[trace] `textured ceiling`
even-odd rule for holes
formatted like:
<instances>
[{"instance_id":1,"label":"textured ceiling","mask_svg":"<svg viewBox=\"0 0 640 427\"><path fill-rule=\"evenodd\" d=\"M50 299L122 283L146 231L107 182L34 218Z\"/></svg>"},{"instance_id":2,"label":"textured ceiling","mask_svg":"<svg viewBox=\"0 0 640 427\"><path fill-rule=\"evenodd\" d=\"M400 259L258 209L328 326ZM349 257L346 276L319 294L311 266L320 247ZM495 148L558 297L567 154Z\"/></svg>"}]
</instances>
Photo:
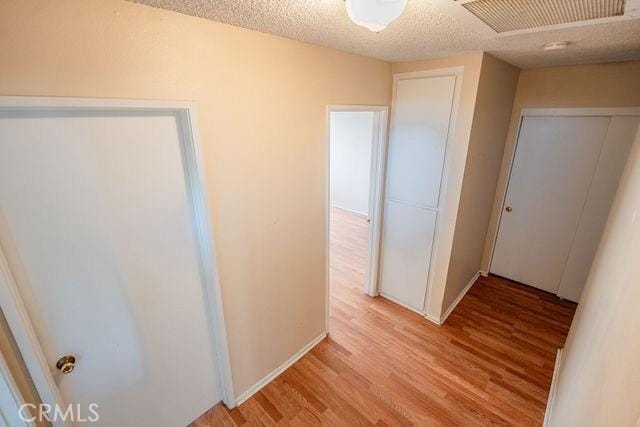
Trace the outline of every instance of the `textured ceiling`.
<instances>
[{"instance_id":1,"label":"textured ceiling","mask_svg":"<svg viewBox=\"0 0 640 427\"><path fill-rule=\"evenodd\" d=\"M426 0L409 0L404 14L381 33L373 33L352 23L348 18L343 0L130 0L135 2L277 35L335 49L394 62L433 58L474 50L484 50L512 64L522 68L640 59L640 19L631 20L507 36L484 36L476 33ZM542 51L544 43L567 39L572 43L566 51Z\"/></svg>"}]
</instances>

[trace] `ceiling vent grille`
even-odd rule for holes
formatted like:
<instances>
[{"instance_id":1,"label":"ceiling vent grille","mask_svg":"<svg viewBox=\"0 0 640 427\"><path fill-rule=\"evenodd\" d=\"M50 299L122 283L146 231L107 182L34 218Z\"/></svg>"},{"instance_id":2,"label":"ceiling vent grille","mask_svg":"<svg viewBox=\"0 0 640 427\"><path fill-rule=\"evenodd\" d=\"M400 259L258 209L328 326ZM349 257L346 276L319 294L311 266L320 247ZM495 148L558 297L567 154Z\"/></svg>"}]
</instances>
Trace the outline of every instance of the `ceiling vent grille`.
<instances>
[{"instance_id":1,"label":"ceiling vent grille","mask_svg":"<svg viewBox=\"0 0 640 427\"><path fill-rule=\"evenodd\" d=\"M625 0L475 0L461 5L494 30L499 33L584 21L620 16L625 13Z\"/></svg>"}]
</instances>

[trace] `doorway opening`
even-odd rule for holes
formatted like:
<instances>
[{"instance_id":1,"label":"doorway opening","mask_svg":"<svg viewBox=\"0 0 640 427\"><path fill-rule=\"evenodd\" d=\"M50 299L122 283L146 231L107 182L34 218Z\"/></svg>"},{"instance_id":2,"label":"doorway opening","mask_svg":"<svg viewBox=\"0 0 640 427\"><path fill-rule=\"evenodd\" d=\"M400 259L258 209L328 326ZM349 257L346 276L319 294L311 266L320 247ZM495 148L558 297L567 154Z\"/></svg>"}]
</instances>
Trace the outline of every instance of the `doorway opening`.
<instances>
[{"instance_id":1,"label":"doorway opening","mask_svg":"<svg viewBox=\"0 0 640 427\"><path fill-rule=\"evenodd\" d=\"M328 148L326 214L327 252L327 331L332 310L345 310L355 298L360 298L365 294L372 297L379 295L377 289L382 208L382 200L388 107L372 106L329 106L327 112Z\"/></svg>"}]
</instances>

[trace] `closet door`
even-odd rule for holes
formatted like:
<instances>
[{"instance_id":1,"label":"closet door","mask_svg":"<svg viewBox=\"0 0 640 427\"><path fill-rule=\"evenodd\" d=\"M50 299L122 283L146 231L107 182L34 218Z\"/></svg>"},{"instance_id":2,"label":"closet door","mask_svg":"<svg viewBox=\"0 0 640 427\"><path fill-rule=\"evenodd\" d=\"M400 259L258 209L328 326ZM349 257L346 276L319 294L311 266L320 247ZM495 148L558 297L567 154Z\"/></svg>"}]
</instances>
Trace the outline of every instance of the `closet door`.
<instances>
[{"instance_id":1,"label":"closet door","mask_svg":"<svg viewBox=\"0 0 640 427\"><path fill-rule=\"evenodd\" d=\"M456 81L455 75L425 78L399 79L396 85L389 145L386 192L382 244L381 275L380 290L381 294L415 310L423 311L440 195L440 191L449 126Z\"/></svg>"},{"instance_id":2,"label":"closet door","mask_svg":"<svg viewBox=\"0 0 640 427\"><path fill-rule=\"evenodd\" d=\"M585 284L602 234L604 230L610 209L627 159L640 124L640 116L612 116L599 159L582 212L570 253L563 273L558 292L558 296L578 302Z\"/></svg>"},{"instance_id":3,"label":"closet door","mask_svg":"<svg viewBox=\"0 0 640 427\"><path fill-rule=\"evenodd\" d=\"M557 293L594 174L609 125L611 117L525 117L522 122L519 137L491 267L491 272L550 292Z\"/></svg>"}]
</instances>

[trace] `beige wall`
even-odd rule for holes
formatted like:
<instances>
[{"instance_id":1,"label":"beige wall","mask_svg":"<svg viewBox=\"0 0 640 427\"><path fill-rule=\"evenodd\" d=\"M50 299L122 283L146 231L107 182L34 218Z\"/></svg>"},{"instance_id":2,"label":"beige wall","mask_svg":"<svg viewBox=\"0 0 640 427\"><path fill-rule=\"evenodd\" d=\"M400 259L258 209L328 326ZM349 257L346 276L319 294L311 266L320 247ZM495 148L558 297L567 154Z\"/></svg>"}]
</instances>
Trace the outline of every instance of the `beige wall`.
<instances>
[{"instance_id":1,"label":"beige wall","mask_svg":"<svg viewBox=\"0 0 640 427\"><path fill-rule=\"evenodd\" d=\"M545 107L640 107L640 61L629 62L571 66L524 70L520 74L509 127L502 164L483 256L482 269L489 270L491 251L494 245L498 219L508 180L508 171L515 147L520 115L522 108Z\"/></svg>"},{"instance_id":2,"label":"beige wall","mask_svg":"<svg viewBox=\"0 0 640 427\"><path fill-rule=\"evenodd\" d=\"M638 260L640 249L640 132L631 153L583 294L564 349L549 419L549 426L609 426L632 427L640 424L640 317L639 305L640 297L640 264Z\"/></svg>"},{"instance_id":3,"label":"beige wall","mask_svg":"<svg viewBox=\"0 0 640 427\"><path fill-rule=\"evenodd\" d=\"M443 313L448 309L480 269L486 234L491 214L508 127L520 70L486 53L483 57L470 138L450 263L442 306Z\"/></svg>"},{"instance_id":4,"label":"beige wall","mask_svg":"<svg viewBox=\"0 0 640 427\"><path fill-rule=\"evenodd\" d=\"M0 0L0 95L25 95L196 100L215 237L236 396L247 389L325 330L325 197L326 185L325 108L327 104L390 104L391 66L387 63L118 0Z\"/></svg>"},{"instance_id":5,"label":"beige wall","mask_svg":"<svg viewBox=\"0 0 640 427\"><path fill-rule=\"evenodd\" d=\"M394 63L392 68L393 74L456 67L463 67L464 71L460 96L460 103L458 111L454 112L456 119L451 150L451 159L447 185L447 192L441 214L439 218L440 224L438 247L438 255L434 253L431 266L432 285L425 303L425 310L428 316L433 319L439 319L442 311L442 304L449 267L450 257L454 234L469 140L471 132L481 67L483 58L483 52L473 52L467 54L432 60L398 63Z\"/></svg>"}]
</instances>

